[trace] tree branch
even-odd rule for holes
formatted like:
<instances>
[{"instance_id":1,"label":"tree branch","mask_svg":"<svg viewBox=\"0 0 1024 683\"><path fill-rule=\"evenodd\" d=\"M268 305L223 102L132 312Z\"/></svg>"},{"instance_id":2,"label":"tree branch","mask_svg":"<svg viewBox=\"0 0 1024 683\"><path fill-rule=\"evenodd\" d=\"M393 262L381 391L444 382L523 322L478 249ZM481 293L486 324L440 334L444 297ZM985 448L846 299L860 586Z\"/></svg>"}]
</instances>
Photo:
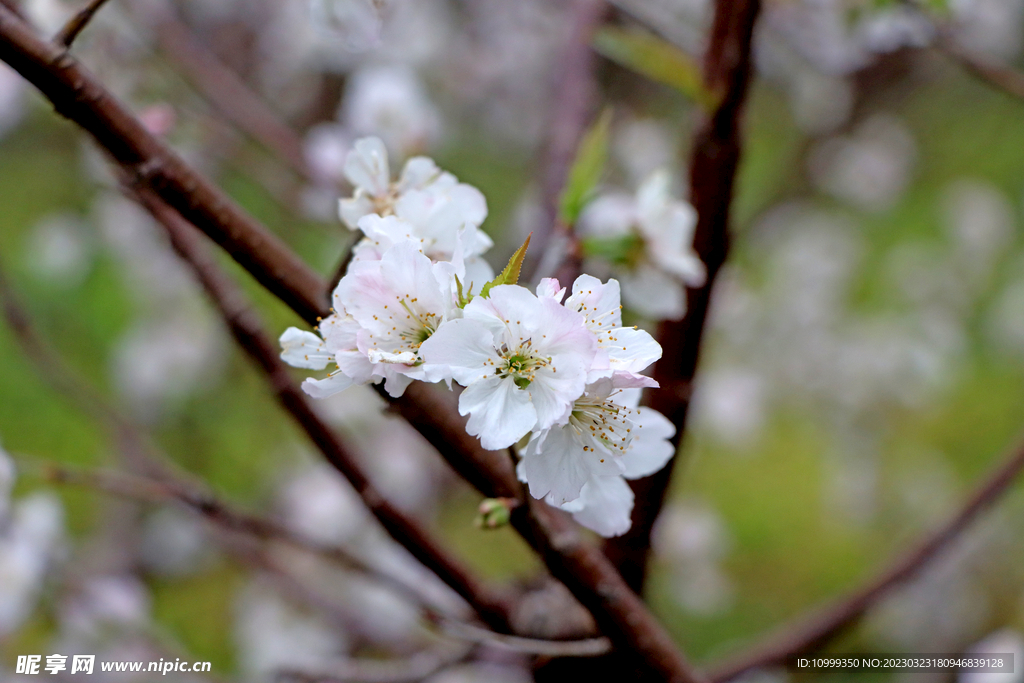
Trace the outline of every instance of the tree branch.
<instances>
[{"instance_id":1,"label":"tree branch","mask_svg":"<svg viewBox=\"0 0 1024 683\"><path fill-rule=\"evenodd\" d=\"M646 403L669 418L677 429L672 443L678 448L685 434L692 382L696 371L712 288L729 250L729 213L740 152L740 117L747 97L753 29L760 10L760 0L717 0L709 47L705 56L704 78L707 89L716 95L718 104L696 134L690 160L690 200L698 212L694 246L707 268L707 280L703 287L687 290L688 313L682 320L662 322L657 338L663 348L663 356L655 367L654 378L661 384L659 389L647 391ZM637 502L630 531L606 544L606 551L634 590L641 591L644 585L650 552L650 538L654 523L662 508L677 458L651 477L631 482Z\"/></svg>"},{"instance_id":2,"label":"tree branch","mask_svg":"<svg viewBox=\"0 0 1024 683\"><path fill-rule=\"evenodd\" d=\"M0 56L49 97L59 112L85 128L117 161L135 171L135 183L141 193L160 200L165 210L173 209L220 244L261 283L310 323L327 313L325 286L299 259L221 193L154 138L74 59L38 38L11 12L0 8ZM551 571L593 615L614 646L646 662L665 680L686 682L700 680L664 630L598 549L583 543L568 517L532 500L512 517L516 528L540 554ZM483 450L465 430L465 422L431 387L413 385L393 406L441 452L457 471L489 496L517 497L518 483L507 459ZM339 456L331 434L309 409L304 396L292 387L273 347L252 342L266 370L274 370L275 386L281 400L332 458ZM240 326L234 332L248 344L254 339L250 329ZM238 311L232 308L223 311L231 316Z\"/></svg>"},{"instance_id":3,"label":"tree branch","mask_svg":"<svg viewBox=\"0 0 1024 683\"><path fill-rule=\"evenodd\" d=\"M848 596L805 617L797 619L793 624L783 627L746 653L733 660L713 666L711 675L713 683L724 683L754 668L783 665L798 655L816 651L858 621L865 612L897 588L916 576L957 539L984 512L1003 496L1024 468L1024 447L1017 447L976 489L957 513L871 581Z\"/></svg>"}]
</instances>

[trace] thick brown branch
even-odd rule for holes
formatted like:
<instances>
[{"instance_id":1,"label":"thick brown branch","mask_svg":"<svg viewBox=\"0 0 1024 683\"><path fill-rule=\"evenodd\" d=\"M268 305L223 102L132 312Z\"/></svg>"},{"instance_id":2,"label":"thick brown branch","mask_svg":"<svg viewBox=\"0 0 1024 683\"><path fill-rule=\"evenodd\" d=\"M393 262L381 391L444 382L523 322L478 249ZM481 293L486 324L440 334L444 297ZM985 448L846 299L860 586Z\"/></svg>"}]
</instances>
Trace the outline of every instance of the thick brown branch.
<instances>
[{"instance_id":1,"label":"thick brown branch","mask_svg":"<svg viewBox=\"0 0 1024 683\"><path fill-rule=\"evenodd\" d=\"M783 665L799 654L816 651L858 621L865 612L897 588L916 576L955 541L979 516L1002 497L1024 468L1024 447L1019 447L982 482L955 515L874 579L845 598L822 608L810 615L780 629L751 650L732 661L725 662L713 667L712 680L718 683L724 683L753 668Z\"/></svg>"},{"instance_id":2,"label":"thick brown branch","mask_svg":"<svg viewBox=\"0 0 1024 683\"><path fill-rule=\"evenodd\" d=\"M288 250L153 137L82 66L39 39L9 11L0 9L0 58L8 62L55 103L57 109L86 129L115 159L135 171L137 187L174 215L188 219L219 243L258 280L310 323L326 313L325 285ZM549 568L593 614L600 627L617 648L643 661L665 680L690 681L699 680L667 634L598 549L583 543L570 519L533 500L529 511L512 515L517 529L541 555ZM394 406L440 450L459 473L489 496L517 497L518 485L507 459L483 450L465 431L464 421L443 401L431 397L432 388L414 385ZM260 353L258 361L273 377L280 399L331 458L348 467L330 432L316 417L281 367L274 348L264 342L257 345L249 327L237 326L234 331L244 343ZM225 307L229 318L239 311Z\"/></svg>"},{"instance_id":3,"label":"thick brown branch","mask_svg":"<svg viewBox=\"0 0 1024 683\"><path fill-rule=\"evenodd\" d=\"M660 382L660 389L649 391L646 403L667 416L677 428L673 442L677 449L685 433L692 381L695 373L712 289L729 248L729 214L740 151L740 116L747 96L753 30L760 8L760 0L718 0L708 49L705 59L705 85L719 97L717 106L695 135L690 163L690 199L699 214L695 237L695 249L708 268L705 286L687 291L688 309L683 320L663 322L659 329L658 339L663 348L663 356L655 368L654 377ZM655 521L662 507L677 457L666 468L650 477L632 483L637 502L633 514L633 525L628 533L606 544L606 550L634 590L643 590L650 551L650 536Z\"/></svg>"},{"instance_id":4,"label":"thick brown branch","mask_svg":"<svg viewBox=\"0 0 1024 683\"><path fill-rule=\"evenodd\" d=\"M54 37L53 42L65 48L70 48L73 42L107 1L108 0L92 0L88 5L73 16Z\"/></svg>"},{"instance_id":5,"label":"thick brown branch","mask_svg":"<svg viewBox=\"0 0 1024 683\"><path fill-rule=\"evenodd\" d=\"M5 7L0 7L0 57L40 90L53 104L57 112L81 126L119 163L133 171L138 182L147 186L225 249L263 285L307 320L313 320L326 309L325 285L281 241L248 215L221 191L186 165L178 156L148 132L129 111L65 50L37 37L29 27Z\"/></svg>"},{"instance_id":6,"label":"thick brown branch","mask_svg":"<svg viewBox=\"0 0 1024 683\"><path fill-rule=\"evenodd\" d=\"M352 485L365 504L393 538L406 548L422 563L471 604L485 622L496 628L507 629L508 619L506 601L478 582L460 562L449 555L430 533L383 497L372 484L346 446L312 409L306 397L296 386L275 345L264 333L262 324L241 293L224 273L202 244L200 234L179 214L168 206L150 189L141 186L135 190L141 202L165 228L174 249L189 265L228 326L235 339L264 374L282 407L289 413L326 458Z\"/></svg>"}]
</instances>

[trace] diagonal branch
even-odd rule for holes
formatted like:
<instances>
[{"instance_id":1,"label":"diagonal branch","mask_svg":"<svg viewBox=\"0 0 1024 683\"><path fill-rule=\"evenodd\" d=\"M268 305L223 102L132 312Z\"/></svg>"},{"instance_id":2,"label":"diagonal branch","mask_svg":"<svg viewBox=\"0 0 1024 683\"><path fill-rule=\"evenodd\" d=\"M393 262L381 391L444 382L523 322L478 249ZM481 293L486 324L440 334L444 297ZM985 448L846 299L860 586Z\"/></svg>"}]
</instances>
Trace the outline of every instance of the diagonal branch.
<instances>
[{"instance_id":1,"label":"diagonal branch","mask_svg":"<svg viewBox=\"0 0 1024 683\"><path fill-rule=\"evenodd\" d=\"M186 219L219 243L261 283L310 323L327 312L324 284L298 258L220 192L154 138L74 59L38 38L14 14L0 8L0 58L9 63L56 104L57 111L79 124L120 163L135 171L135 187L152 199L159 199L164 212ZM567 517L531 499L528 513L513 514L513 523L544 560L550 570L592 614L615 647L646 662L665 680L686 682L700 680L664 630L598 549L581 541L576 528ZM510 462L484 450L465 430L464 420L451 408L449 397L441 398L431 387L415 385L394 405L446 458L459 473L489 496L515 497L518 486ZM283 369L273 376L280 398L332 457L340 456L330 434L309 410L303 395L295 390ZM269 371L277 366L276 350L263 344L256 346L250 328L239 326L235 331L239 338L259 350L259 362ZM232 307L223 311L231 316L239 312Z\"/></svg>"},{"instance_id":2,"label":"diagonal branch","mask_svg":"<svg viewBox=\"0 0 1024 683\"><path fill-rule=\"evenodd\" d=\"M1024 447L1018 447L976 489L957 513L874 579L844 598L788 625L771 634L751 650L735 659L712 667L712 682L721 683L731 680L754 668L784 665L798 655L816 651L858 621L865 612L896 589L920 573L990 507L1004 495L1024 469Z\"/></svg>"},{"instance_id":3,"label":"diagonal branch","mask_svg":"<svg viewBox=\"0 0 1024 683\"><path fill-rule=\"evenodd\" d=\"M648 391L647 403L670 419L677 429L672 443L678 448L685 434L693 378L695 374L713 285L729 250L729 213L741 148L740 119L748 90L753 29L760 10L760 0L718 0L704 68L705 85L716 97L718 104L696 134L690 161L690 200L699 214L695 235L695 248L708 269L705 286L687 291L688 314L681 320L662 322L657 338L663 348L663 357L655 367L654 376L660 383L660 389ZM650 551L650 538L654 523L663 505L677 457L658 473L632 483L637 502L630 532L606 543L606 550L634 590L641 591L645 581Z\"/></svg>"}]
</instances>

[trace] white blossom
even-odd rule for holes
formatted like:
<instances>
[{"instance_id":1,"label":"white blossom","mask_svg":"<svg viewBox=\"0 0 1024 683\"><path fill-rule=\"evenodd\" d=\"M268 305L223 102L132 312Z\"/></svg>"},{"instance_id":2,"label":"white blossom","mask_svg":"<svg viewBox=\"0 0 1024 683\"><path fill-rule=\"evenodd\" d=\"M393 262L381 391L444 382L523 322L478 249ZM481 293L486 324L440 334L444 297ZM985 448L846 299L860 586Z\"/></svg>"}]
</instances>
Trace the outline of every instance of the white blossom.
<instances>
[{"instance_id":1,"label":"white blossom","mask_svg":"<svg viewBox=\"0 0 1024 683\"><path fill-rule=\"evenodd\" d=\"M430 158L416 157L407 161L399 179L391 183L387 151L380 138L364 138L357 141L345 161L344 175L356 188L353 196L340 202L340 217L350 228L362 230L367 237L356 247L356 258L365 258L367 249L373 254L372 242L381 234L404 233L410 238L421 240L424 253L434 261L453 260L460 245L467 272L479 285L493 277L493 272L479 256L493 246L493 242L480 228L487 215L486 200L477 188L460 182L451 174L440 170Z\"/></svg>"},{"instance_id":2,"label":"white blossom","mask_svg":"<svg viewBox=\"0 0 1024 683\"><path fill-rule=\"evenodd\" d=\"M352 74L348 80L340 118L354 135L376 134L380 137L392 153L403 156L427 149L440 133L440 113L428 97L422 83L411 68L397 65L379 66L375 65L363 68Z\"/></svg>"},{"instance_id":3,"label":"white blossom","mask_svg":"<svg viewBox=\"0 0 1024 683\"><path fill-rule=\"evenodd\" d=\"M671 176L665 171L656 171L639 188L635 198L613 193L598 198L585 209L579 220L581 230L591 244L610 243L615 254L613 258L613 272L622 284L622 298L631 309L653 319L680 319L686 312L686 286L696 287L705 283L706 267L692 248L697 216L692 206L671 196Z\"/></svg>"},{"instance_id":4,"label":"white blossom","mask_svg":"<svg viewBox=\"0 0 1024 683\"><path fill-rule=\"evenodd\" d=\"M598 350L594 363L588 375L588 382L610 377L615 373L625 373L640 383L635 386L658 386L655 382L639 374L662 356L661 346L648 332L634 327L622 327L619 283L614 278L605 283L592 276L584 274L577 278L573 285L572 293L565 302L565 307L576 311L584 316L586 326L596 338Z\"/></svg>"},{"instance_id":5,"label":"white blossom","mask_svg":"<svg viewBox=\"0 0 1024 683\"><path fill-rule=\"evenodd\" d=\"M530 484L531 494L538 488L530 478L546 471L548 477L540 482L553 481L564 491L578 482L581 462L589 472L575 499L562 501L558 489L553 487L546 497L547 502L572 513L577 522L606 537L620 535L630 528L634 495L625 480L645 477L661 469L673 455L675 450L670 440L676 429L667 418L650 408L638 407L639 391L635 389L612 391L612 381L604 380L576 403L567 425L553 427L545 438L535 436L525 450L517 472L521 480ZM613 460L618 473L599 460ZM532 453L531 448L536 441L539 445ZM593 467L596 457L598 467Z\"/></svg>"},{"instance_id":6,"label":"white blossom","mask_svg":"<svg viewBox=\"0 0 1024 683\"><path fill-rule=\"evenodd\" d=\"M451 377L467 388L460 395L459 410L462 415L471 415L466 428L471 435L480 436L484 448L495 450L511 446L534 429L545 429L568 418L572 404L583 392L587 374L596 354L596 343L581 315L560 305L552 298L535 296L522 286L502 285L493 288L487 298L477 297L465 306L463 318L446 322L422 346L420 351L425 362L450 366Z\"/></svg>"},{"instance_id":7,"label":"white blossom","mask_svg":"<svg viewBox=\"0 0 1024 683\"><path fill-rule=\"evenodd\" d=\"M302 388L313 397L324 398L354 385L385 380L385 389L393 396L401 396L412 380L437 381L443 377L443 370L424 363L419 348L447 318L458 314L452 284L459 267L447 262L435 264L417 249L417 242L405 240L388 249L379 260L365 260L354 262L334 292L335 314L322 321L318 328L322 337L291 327L281 336L282 360L296 367L321 370L333 362L339 368L323 380L307 379Z\"/></svg>"}]
</instances>

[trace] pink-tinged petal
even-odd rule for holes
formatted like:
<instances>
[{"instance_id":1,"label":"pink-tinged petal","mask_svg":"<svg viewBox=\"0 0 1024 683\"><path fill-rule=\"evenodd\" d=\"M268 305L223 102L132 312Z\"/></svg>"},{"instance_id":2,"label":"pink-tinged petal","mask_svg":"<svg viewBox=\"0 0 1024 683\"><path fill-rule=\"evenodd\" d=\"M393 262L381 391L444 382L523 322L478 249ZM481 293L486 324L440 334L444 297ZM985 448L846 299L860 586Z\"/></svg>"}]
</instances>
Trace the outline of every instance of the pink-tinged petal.
<instances>
[{"instance_id":1,"label":"pink-tinged petal","mask_svg":"<svg viewBox=\"0 0 1024 683\"><path fill-rule=\"evenodd\" d=\"M332 356L328 351L324 341L317 335L291 326L281 336L279 341L282 348L281 359L293 367L317 370L323 370L332 361Z\"/></svg>"},{"instance_id":2,"label":"pink-tinged petal","mask_svg":"<svg viewBox=\"0 0 1024 683\"><path fill-rule=\"evenodd\" d=\"M351 184L358 188L363 188L371 195L377 197L386 195L389 189L390 181L390 174L387 151L385 145L379 138L372 137L358 139L354 145L354 149L347 155L344 166L344 174Z\"/></svg>"},{"instance_id":3,"label":"pink-tinged petal","mask_svg":"<svg viewBox=\"0 0 1024 683\"><path fill-rule=\"evenodd\" d=\"M353 380L341 372L336 372L326 378L320 380L309 378L303 381L301 387L306 394L316 399L322 399L327 398L348 388L353 385Z\"/></svg>"},{"instance_id":4,"label":"pink-tinged petal","mask_svg":"<svg viewBox=\"0 0 1024 683\"><path fill-rule=\"evenodd\" d=\"M572 513L575 520L582 525L605 537L619 536L629 530L631 523L631 513L635 497L629 486L621 476L601 476L591 478L584 486L578 499L562 506L562 509Z\"/></svg>"},{"instance_id":5,"label":"pink-tinged petal","mask_svg":"<svg viewBox=\"0 0 1024 683\"><path fill-rule=\"evenodd\" d=\"M426 364L437 366L450 366L452 376L458 383L468 386L474 382L488 378L495 374L493 363L497 359L494 347L494 333L480 321L463 318L444 322L438 328L419 348L420 356Z\"/></svg>"},{"instance_id":6,"label":"pink-tinged petal","mask_svg":"<svg viewBox=\"0 0 1024 683\"><path fill-rule=\"evenodd\" d=\"M639 428L634 431L633 439L622 460L625 470L623 475L630 480L648 476L662 469L675 453L675 448L669 440L675 433L675 427L666 417L651 408L641 407L635 420Z\"/></svg>"},{"instance_id":7,"label":"pink-tinged petal","mask_svg":"<svg viewBox=\"0 0 1024 683\"><path fill-rule=\"evenodd\" d=\"M539 298L551 298L557 302L561 302L566 292L566 288L560 286L559 281L555 278L543 278L538 285L536 289L536 293Z\"/></svg>"},{"instance_id":8,"label":"pink-tinged petal","mask_svg":"<svg viewBox=\"0 0 1024 683\"><path fill-rule=\"evenodd\" d=\"M536 412L528 394L517 387L511 378L501 379L494 376L471 384L460 394L459 409L461 415L471 415L466 426L468 434L480 437L481 445L487 450L498 450L510 447L531 431L536 423Z\"/></svg>"}]
</instances>

